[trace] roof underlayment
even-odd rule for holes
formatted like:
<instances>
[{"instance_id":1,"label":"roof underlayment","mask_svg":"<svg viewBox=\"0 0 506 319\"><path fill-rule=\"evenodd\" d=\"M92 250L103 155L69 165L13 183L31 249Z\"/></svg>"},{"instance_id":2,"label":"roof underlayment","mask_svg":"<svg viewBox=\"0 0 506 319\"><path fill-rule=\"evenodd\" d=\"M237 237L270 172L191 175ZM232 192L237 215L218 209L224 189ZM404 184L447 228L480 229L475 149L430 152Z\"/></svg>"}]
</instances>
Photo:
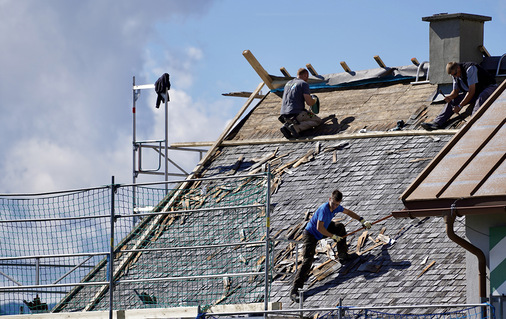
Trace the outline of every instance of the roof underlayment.
<instances>
[{"instance_id":1,"label":"roof underlayment","mask_svg":"<svg viewBox=\"0 0 506 319\"><path fill-rule=\"evenodd\" d=\"M408 80L413 81L418 77L421 78L425 78L428 72L428 64L424 64L420 68L414 65L410 66L393 67L389 67L347 72L313 76L310 76L308 81L311 90L339 88L378 83L395 82ZM292 78L280 78L271 75L274 79L274 81L286 81ZM283 91L283 87L282 87L270 91L277 92Z\"/></svg>"}]
</instances>

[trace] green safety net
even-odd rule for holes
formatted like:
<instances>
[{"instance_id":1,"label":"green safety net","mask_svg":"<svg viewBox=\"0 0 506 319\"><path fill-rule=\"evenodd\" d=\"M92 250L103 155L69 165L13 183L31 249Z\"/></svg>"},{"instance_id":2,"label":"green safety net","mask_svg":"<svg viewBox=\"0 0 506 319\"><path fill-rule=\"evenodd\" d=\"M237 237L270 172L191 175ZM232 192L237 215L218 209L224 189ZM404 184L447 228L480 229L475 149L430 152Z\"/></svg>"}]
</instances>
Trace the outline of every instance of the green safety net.
<instances>
[{"instance_id":1,"label":"green safety net","mask_svg":"<svg viewBox=\"0 0 506 319\"><path fill-rule=\"evenodd\" d=\"M0 314L36 313L41 312L70 312L86 310L107 310L110 306L109 287L106 283L110 280L108 253L110 249L112 220L114 249L113 274L114 278L113 309L133 309L159 307L201 306L202 309L219 304L260 302L265 299L266 211L266 176L197 180L187 184L182 190L179 184L117 185L64 193L20 196L0 195L0 259ZM80 282L97 284L81 286L74 284Z\"/></svg>"}]
</instances>

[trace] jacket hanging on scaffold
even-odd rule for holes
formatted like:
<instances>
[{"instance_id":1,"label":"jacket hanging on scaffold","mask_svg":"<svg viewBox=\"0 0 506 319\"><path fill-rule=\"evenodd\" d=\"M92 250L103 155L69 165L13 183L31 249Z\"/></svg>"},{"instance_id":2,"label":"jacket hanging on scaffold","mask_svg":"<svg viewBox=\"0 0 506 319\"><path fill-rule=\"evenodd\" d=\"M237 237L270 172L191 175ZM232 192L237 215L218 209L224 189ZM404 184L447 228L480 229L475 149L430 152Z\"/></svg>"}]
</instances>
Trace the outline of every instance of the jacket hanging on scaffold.
<instances>
[{"instance_id":1,"label":"jacket hanging on scaffold","mask_svg":"<svg viewBox=\"0 0 506 319\"><path fill-rule=\"evenodd\" d=\"M168 93L167 96L166 96L167 90L170 90L170 77L168 73L164 73L155 83L155 91L157 94L156 108L159 108L161 102L165 102L165 98L167 98L167 100L169 100Z\"/></svg>"}]
</instances>

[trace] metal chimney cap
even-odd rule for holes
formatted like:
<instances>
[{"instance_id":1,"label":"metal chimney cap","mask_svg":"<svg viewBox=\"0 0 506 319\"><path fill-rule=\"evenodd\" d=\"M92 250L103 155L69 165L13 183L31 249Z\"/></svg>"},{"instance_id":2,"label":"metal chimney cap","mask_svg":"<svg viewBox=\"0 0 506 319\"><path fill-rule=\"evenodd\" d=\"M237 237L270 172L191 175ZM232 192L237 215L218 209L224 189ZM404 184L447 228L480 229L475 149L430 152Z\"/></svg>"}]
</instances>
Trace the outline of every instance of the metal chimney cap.
<instances>
[{"instance_id":1,"label":"metal chimney cap","mask_svg":"<svg viewBox=\"0 0 506 319\"><path fill-rule=\"evenodd\" d=\"M461 13L455 13L451 14L445 13L438 13L440 14L435 14L431 16L426 17L422 17L422 21L426 21L430 22L435 21L440 21L454 19L469 20L481 22L490 21L492 20L492 18L488 16L477 15L473 14Z\"/></svg>"}]
</instances>

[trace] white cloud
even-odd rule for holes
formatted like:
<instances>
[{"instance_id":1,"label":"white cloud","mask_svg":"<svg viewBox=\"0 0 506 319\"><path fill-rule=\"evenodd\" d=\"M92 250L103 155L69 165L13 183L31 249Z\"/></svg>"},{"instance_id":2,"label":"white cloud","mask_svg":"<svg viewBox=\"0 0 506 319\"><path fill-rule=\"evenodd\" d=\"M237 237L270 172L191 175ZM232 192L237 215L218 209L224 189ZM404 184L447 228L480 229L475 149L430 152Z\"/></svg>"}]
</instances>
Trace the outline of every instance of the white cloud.
<instances>
[{"instance_id":1,"label":"white cloud","mask_svg":"<svg viewBox=\"0 0 506 319\"><path fill-rule=\"evenodd\" d=\"M159 58L155 57L153 50L146 50L146 60L144 68L144 76L147 78L157 78L170 69L171 83L176 85L178 89L189 89L194 83L194 75L196 71L198 62L204 58L204 53L198 48L190 46L182 49L177 48L169 50L162 50L163 56Z\"/></svg>"},{"instance_id":2,"label":"white cloud","mask_svg":"<svg viewBox=\"0 0 506 319\"><path fill-rule=\"evenodd\" d=\"M204 13L212 5L212 1L151 1L140 5L134 0L112 1L87 0L83 1L50 0L41 2L36 0L5 0L0 2L0 40L3 48L0 52L0 127L1 141L0 170L4 173L0 177L0 192L39 192L108 184L111 175L117 176L118 182L131 182L132 166L131 86L133 74L149 80L162 69L156 59L150 63L147 47L156 36L156 22L173 19L183 21L188 17L196 17ZM199 48L188 47L186 51L172 50L171 59L181 62L180 74L176 68L179 90L185 90L193 84L192 66L205 56ZM197 122L205 122L205 114L192 114L192 100L183 100L185 111ZM153 114L156 118L147 119L143 130L154 136L157 129L150 126L157 121L158 114ZM197 137L192 131L186 140L185 133L175 124L174 134L184 141ZM174 99L185 95L185 91L174 91Z\"/></svg>"},{"instance_id":3,"label":"white cloud","mask_svg":"<svg viewBox=\"0 0 506 319\"><path fill-rule=\"evenodd\" d=\"M125 178L131 175L129 171L114 172L114 167L120 167L128 169L131 165L131 153L129 148L125 147L112 148L108 151L100 152L93 149L77 147L36 137L20 140L9 149L9 161L4 164L2 169L5 173L0 180L1 184L20 192L35 192L55 190L61 190L63 185L67 188L78 188L82 187L109 184L111 175L117 173L125 182Z\"/></svg>"},{"instance_id":4,"label":"white cloud","mask_svg":"<svg viewBox=\"0 0 506 319\"><path fill-rule=\"evenodd\" d=\"M188 56L196 60L201 60L203 57L203 52L199 48L193 47L187 48Z\"/></svg>"}]
</instances>

